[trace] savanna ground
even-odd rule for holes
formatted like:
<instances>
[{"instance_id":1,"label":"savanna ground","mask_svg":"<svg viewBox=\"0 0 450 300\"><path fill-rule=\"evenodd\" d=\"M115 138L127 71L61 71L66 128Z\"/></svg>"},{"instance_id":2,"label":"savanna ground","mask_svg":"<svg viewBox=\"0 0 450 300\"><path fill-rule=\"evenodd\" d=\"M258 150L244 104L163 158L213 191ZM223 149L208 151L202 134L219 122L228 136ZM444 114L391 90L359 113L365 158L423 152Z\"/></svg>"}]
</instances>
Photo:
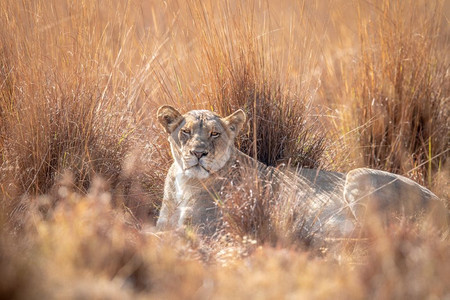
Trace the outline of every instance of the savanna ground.
<instances>
[{"instance_id":1,"label":"savanna ground","mask_svg":"<svg viewBox=\"0 0 450 300\"><path fill-rule=\"evenodd\" d=\"M450 297L450 244L446 228L439 232L424 222L410 222L404 219L384 230L374 221L363 235L327 241L318 248L288 234L288 220L268 209L264 197L249 199L237 196L222 208L234 222L212 241L202 239L191 231L155 236L153 228L161 201L164 176L171 162L168 144L154 116L159 105L170 104L184 111L195 108L211 109L223 115L243 107L250 119L236 146L269 165L289 164L344 172L356 167L367 166L405 175L428 187L449 204L450 5L448 1L353 0L297 1L155 1L147 0L87 1L45 0L27 1L5 0L0 2L0 185L1 189L0 240L0 299L52 299L202 298L387 299L438 299Z\"/></svg>"}]
</instances>

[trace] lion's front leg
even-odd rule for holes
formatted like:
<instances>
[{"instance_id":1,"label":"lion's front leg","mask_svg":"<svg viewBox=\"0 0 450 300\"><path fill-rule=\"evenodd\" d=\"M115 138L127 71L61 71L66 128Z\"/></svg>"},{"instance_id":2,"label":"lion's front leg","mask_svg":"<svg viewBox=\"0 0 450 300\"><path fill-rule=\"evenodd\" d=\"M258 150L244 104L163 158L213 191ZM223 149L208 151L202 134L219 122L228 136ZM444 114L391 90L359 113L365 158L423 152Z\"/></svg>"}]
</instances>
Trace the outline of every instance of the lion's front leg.
<instances>
[{"instance_id":1,"label":"lion's front leg","mask_svg":"<svg viewBox=\"0 0 450 300\"><path fill-rule=\"evenodd\" d=\"M165 180L164 191L164 196L159 215L156 225L156 229L159 231L169 230L175 228L177 224L173 224L173 217L175 213L176 207L176 196L173 191L174 182L174 178L171 174L172 166L169 170L169 172Z\"/></svg>"}]
</instances>

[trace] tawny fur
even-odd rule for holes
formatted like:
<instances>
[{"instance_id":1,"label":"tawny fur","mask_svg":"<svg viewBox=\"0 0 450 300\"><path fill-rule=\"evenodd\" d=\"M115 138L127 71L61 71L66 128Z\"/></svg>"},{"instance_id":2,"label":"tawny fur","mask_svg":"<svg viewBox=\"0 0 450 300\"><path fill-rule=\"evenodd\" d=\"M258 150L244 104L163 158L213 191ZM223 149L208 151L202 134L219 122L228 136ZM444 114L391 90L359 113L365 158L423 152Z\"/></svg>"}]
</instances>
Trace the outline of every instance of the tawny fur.
<instances>
[{"instance_id":1,"label":"tawny fur","mask_svg":"<svg viewBox=\"0 0 450 300\"><path fill-rule=\"evenodd\" d=\"M301 169L296 172L284 171L263 165L236 149L234 141L246 118L245 114L241 109L224 119L209 110L194 110L182 115L171 106L161 106L157 113L158 120L168 134L172 154L174 161L167 174L164 190L164 197L157 225L158 230L168 230L190 225L205 234L214 234L221 219L219 204L226 196L227 189L238 186L242 181L253 178L261 183L268 191L267 195L274 197L283 194L295 194L296 201L302 202L302 214L310 230L321 231L332 231L342 234L348 234L357 225L362 223L367 207L384 212L395 212L413 215L424 210L431 211L434 219L441 224L446 223L447 210L439 199L430 191L411 180L396 174L364 168L352 170L347 174L310 169Z\"/></svg>"}]
</instances>

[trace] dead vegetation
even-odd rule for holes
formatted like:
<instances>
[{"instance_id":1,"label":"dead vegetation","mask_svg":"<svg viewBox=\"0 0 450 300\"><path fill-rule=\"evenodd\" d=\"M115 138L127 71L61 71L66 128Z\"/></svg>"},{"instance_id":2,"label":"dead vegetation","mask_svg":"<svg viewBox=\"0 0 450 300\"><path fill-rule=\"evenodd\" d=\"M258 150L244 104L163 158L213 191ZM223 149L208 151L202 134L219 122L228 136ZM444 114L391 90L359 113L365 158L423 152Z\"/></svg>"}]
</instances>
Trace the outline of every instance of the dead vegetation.
<instances>
[{"instance_id":1,"label":"dead vegetation","mask_svg":"<svg viewBox=\"0 0 450 300\"><path fill-rule=\"evenodd\" d=\"M420 182L448 202L449 90L449 4L443 1L299 1L153 1L149 0L72 2L66 1L0 1L0 184L1 191L0 238L0 299L26 298L246 298L401 298L416 299L449 297L450 245L445 232L436 232L424 223L401 222L386 231L374 223L365 235L327 243L316 249L288 232L293 221L268 197L236 193L223 209L228 211L228 230L209 242L190 231L157 235L151 230L162 198L162 183L171 161L169 147L153 117L158 106L167 103L180 107L180 112L195 108L211 109L223 115L242 107L251 118L237 145L244 151L271 166L286 163L296 166L320 167L343 172L362 165L402 174Z\"/></svg>"}]
</instances>

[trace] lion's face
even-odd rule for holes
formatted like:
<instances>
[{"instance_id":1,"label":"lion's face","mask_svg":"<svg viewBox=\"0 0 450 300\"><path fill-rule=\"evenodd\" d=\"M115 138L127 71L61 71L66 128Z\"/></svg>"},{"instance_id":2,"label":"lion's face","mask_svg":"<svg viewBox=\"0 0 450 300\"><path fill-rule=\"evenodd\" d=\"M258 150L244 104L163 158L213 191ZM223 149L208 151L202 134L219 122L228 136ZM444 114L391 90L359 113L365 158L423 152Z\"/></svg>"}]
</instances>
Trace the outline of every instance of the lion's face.
<instances>
[{"instance_id":1,"label":"lion's face","mask_svg":"<svg viewBox=\"0 0 450 300\"><path fill-rule=\"evenodd\" d=\"M163 106L159 108L157 115L159 122L162 124L166 132L170 134L169 139L173 156L175 161L182 170L185 175L195 178L206 178L223 168L229 159L234 148L234 140L238 132L242 127L245 121L245 114L241 109L226 118L222 118L210 111L206 110L194 110L182 115L172 107L168 106Z\"/></svg>"}]
</instances>

